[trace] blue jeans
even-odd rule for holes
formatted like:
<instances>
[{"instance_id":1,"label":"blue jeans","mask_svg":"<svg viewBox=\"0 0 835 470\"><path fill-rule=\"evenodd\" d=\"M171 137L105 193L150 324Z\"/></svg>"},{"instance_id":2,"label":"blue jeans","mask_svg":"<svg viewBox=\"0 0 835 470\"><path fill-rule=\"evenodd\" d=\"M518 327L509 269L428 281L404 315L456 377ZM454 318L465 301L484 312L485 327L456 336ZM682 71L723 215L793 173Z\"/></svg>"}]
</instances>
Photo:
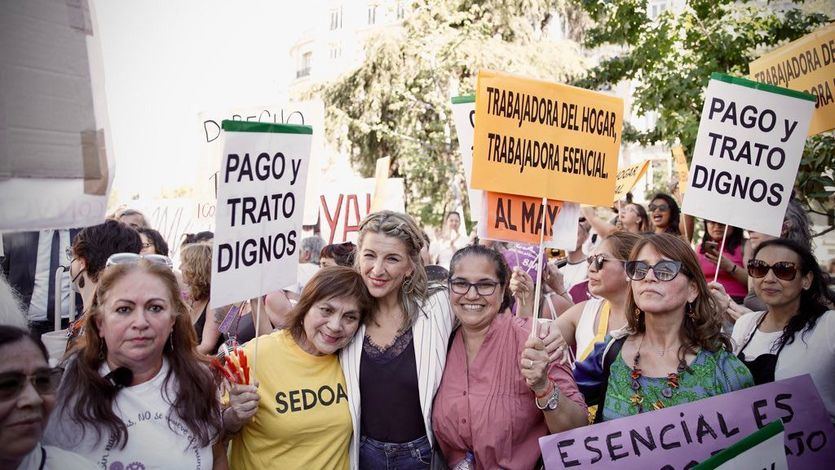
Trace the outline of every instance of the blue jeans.
<instances>
[{"instance_id":1,"label":"blue jeans","mask_svg":"<svg viewBox=\"0 0 835 470\"><path fill-rule=\"evenodd\" d=\"M431 446L426 435L413 441L404 443L385 443L364 436L360 438L359 460L359 469L384 470L426 470L430 467L432 453Z\"/></svg>"}]
</instances>

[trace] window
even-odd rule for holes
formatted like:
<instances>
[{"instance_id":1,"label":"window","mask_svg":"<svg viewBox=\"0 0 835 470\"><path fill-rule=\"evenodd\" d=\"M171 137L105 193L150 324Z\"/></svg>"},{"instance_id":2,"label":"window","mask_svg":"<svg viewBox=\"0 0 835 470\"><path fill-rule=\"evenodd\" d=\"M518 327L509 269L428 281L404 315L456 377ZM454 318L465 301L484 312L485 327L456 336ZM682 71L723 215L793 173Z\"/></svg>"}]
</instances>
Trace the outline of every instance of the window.
<instances>
[{"instance_id":1,"label":"window","mask_svg":"<svg viewBox=\"0 0 835 470\"><path fill-rule=\"evenodd\" d=\"M302 55L300 67L297 71L297 78L305 77L310 75L312 56L312 52L307 52Z\"/></svg>"},{"instance_id":2,"label":"window","mask_svg":"<svg viewBox=\"0 0 835 470\"><path fill-rule=\"evenodd\" d=\"M332 59L337 59L341 57L342 53L342 48L340 44L332 44L330 47L329 57Z\"/></svg>"},{"instance_id":3,"label":"window","mask_svg":"<svg viewBox=\"0 0 835 470\"><path fill-rule=\"evenodd\" d=\"M669 6L667 0L652 0L648 6L648 15L651 20L656 19L663 11L667 10Z\"/></svg>"},{"instance_id":4,"label":"window","mask_svg":"<svg viewBox=\"0 0 835 470\"><path fill-rule=\"evenodd\" d=\"M375 4L370 4L368 7L367 23L368 25L372 25L376 24L376 15L378 6Z\"/></svg>"},{"instance_id":5,"label":"window","mask_svg":"<svg viewBox=\"0 0 835 470\"><path fill-rule=\"evenodd\" d=\"M341 5L338 9L332 9L330 13L330 30L332 31L337 30L342 28L343 7L342 9Z\"/></svg>"}]
</instances>

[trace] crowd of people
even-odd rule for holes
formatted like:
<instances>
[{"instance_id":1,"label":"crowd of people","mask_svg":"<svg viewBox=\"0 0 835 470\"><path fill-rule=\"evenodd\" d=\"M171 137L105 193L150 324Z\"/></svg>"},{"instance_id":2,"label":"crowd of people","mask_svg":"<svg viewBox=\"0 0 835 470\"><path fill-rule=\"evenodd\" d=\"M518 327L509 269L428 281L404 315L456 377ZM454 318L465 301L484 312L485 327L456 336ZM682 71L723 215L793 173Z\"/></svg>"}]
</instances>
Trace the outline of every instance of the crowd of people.
<instances>
[{"instance_id":1,"label":"crowd of people","mask_svg":"<svg viewBox=\"0 0 835 470\"><path fill-rule=\"evenodd\" d=\"M442 229L431 238L408 214L386 211L369 214L360 225L357 242L327 245L317 235L300 240L298 282L234 305L210 309L212 232L189 234L182 240L165 240L139 211L126 210L101 224L72 231L65 241L57 230L28 240L15 234L4 235L0 353L18 360L0 363L0 468L205 469L271 468L530 469L543 465L538 439L549 434L677 405L809 373L835 425L835 300L830 277L812 253L808 218L793 200L778 238L683 215L674 196L657 194L646 207L633 201L619 205L616 217L606 220L590 207L581 211L575 249L549 257L535 275L508 264L507 245L463 235L461 213L445 213ZM39 272L53 273L51 259L63 242L66 246L67 306L78 311L77 320L61 325L64 304L46 300L60 288ZM213 357L231 355L239 347L250 359L248 383L231 382L210 365ZM54 322L69 330L64 354L51 355L39 337ZM175 267L168 256L170 243L179 243L180 263Z\"/></svg>"}]
</instances>

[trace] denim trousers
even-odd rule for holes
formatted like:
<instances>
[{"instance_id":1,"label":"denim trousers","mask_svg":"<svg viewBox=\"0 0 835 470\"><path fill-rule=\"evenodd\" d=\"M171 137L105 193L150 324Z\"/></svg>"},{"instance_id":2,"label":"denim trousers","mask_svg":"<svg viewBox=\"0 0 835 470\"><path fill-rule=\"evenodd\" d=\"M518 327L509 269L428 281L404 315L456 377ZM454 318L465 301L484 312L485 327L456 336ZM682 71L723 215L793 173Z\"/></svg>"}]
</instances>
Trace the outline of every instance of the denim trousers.
<instances>
[{"instance_id":1,"label":"denim trousers","mask_svg":"<svg viewBox=\"0 0 835 470\"><path fill-rule=\"evenodd\" d=\"M360 440L359 461L359 469L380 470L429 470L432 454L431 446L426 435L410 442L402 443L385 443L363 436Z\"/></svg>"}]
</instances>

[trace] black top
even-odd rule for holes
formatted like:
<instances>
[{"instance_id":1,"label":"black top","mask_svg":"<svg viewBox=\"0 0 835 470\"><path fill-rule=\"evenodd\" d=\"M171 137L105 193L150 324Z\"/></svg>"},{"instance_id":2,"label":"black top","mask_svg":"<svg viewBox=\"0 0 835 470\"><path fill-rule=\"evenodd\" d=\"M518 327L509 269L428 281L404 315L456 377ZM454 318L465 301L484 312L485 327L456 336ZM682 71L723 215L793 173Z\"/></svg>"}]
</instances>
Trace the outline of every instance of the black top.
<instances>
[{"instance_id":1,"label":"black top","mask_svg":"<svg viewBox=\"0 0 835 470\"><path fill-rule=\"evenodd\" d=\"M415 440L426 434L420 402L412 329L410 328L396 338L390 347L383 349L373 343L367 335L364 339L360 365L359 382L361 393L361 435L383 442L392 443L403 443Z\"/></svg>"},{"instance_id":2,"label":"black top","mask_svg":"<svg viewBox=\"0 0 835 470\"><path fill-rule=\"evenodd\" d=\"M194 324L194 328L196 333L196 340L198 345L201 344L203 331L205 326L208 303L204 306L200 316ZM211 353L212 354L216 353L220 347L224 343L224 339L223 334L219 335L215 345Z\"/></svg>"}]
</instances>

